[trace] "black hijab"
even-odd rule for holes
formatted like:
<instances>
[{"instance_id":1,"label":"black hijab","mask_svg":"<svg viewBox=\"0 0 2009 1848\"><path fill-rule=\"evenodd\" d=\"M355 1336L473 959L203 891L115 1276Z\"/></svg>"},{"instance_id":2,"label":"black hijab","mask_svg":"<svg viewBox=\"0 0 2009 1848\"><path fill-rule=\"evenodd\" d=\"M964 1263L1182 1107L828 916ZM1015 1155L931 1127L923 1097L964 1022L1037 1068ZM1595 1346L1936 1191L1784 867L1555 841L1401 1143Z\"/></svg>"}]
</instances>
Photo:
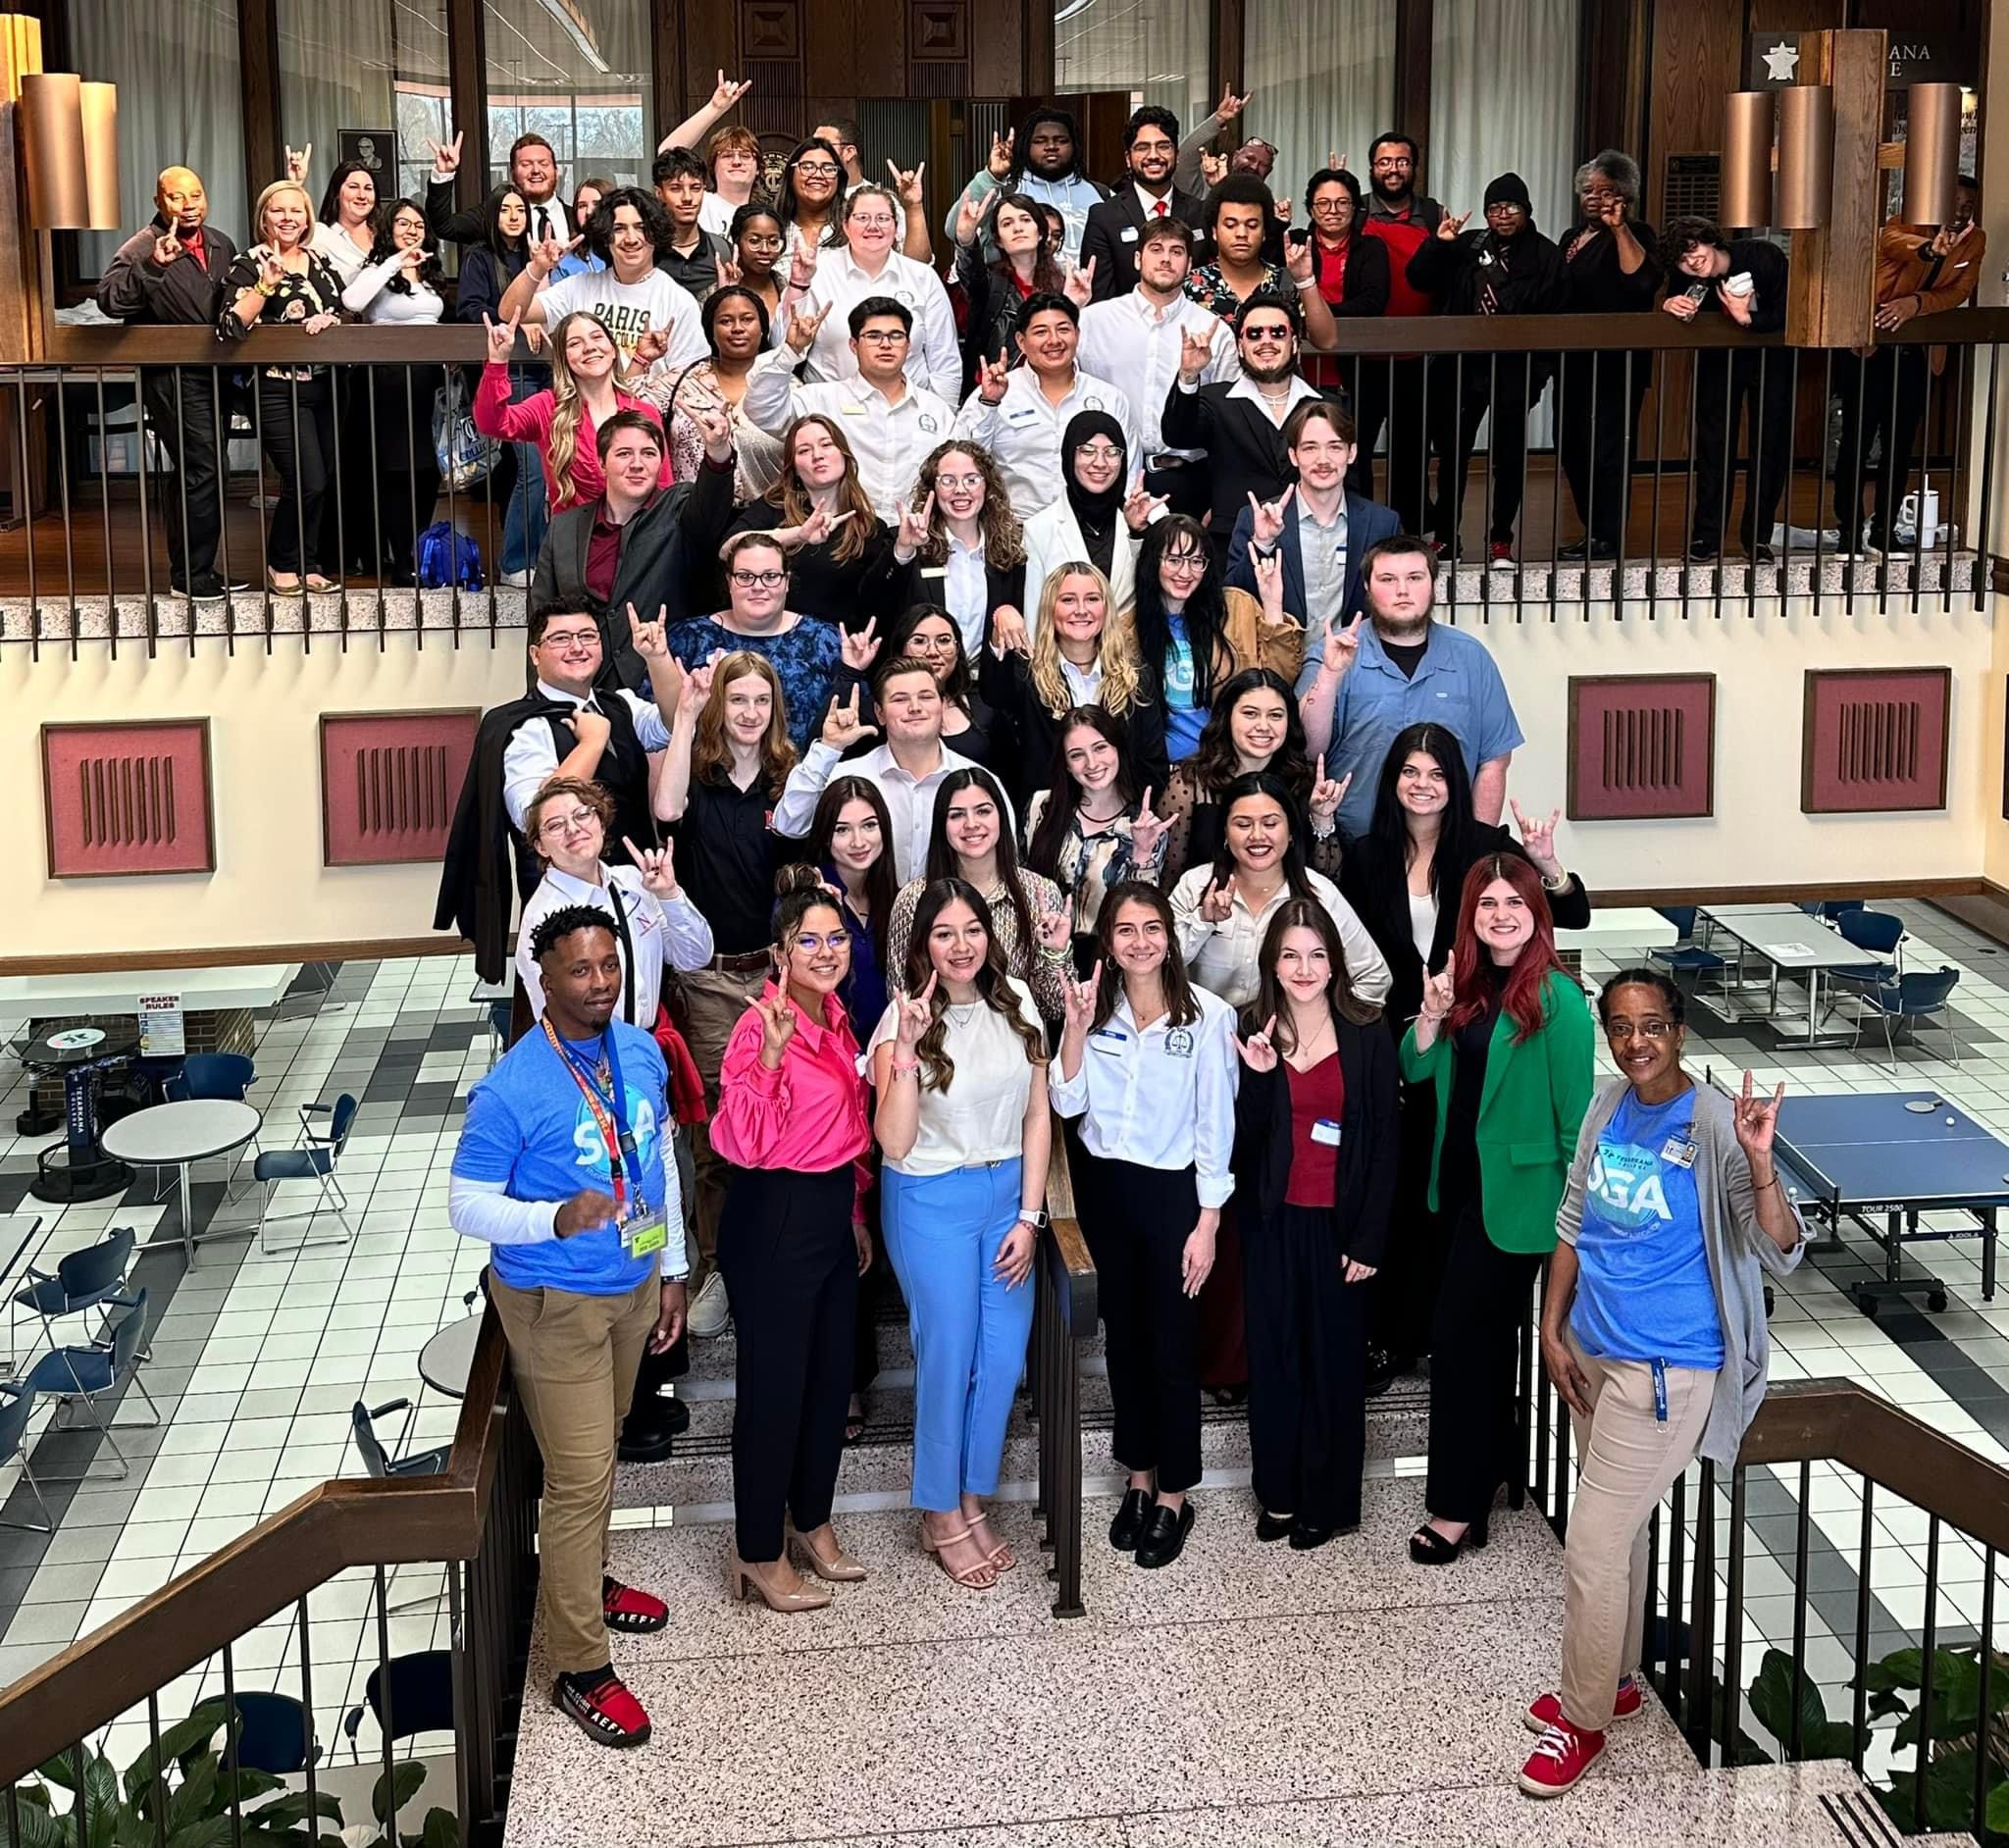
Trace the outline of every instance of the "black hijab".
<instances>
[{"instance_id":1,"label":"black hijab","mask_svg":"<svg viewBox=\"0 0 2009 1848\"><path fill-rule=\"evenodd\" d=\"M1127 443L1121 425L1108 412L1086 409L1076 414L1064 429L1061 447L1061 463L1066 495L1083 538L1088 559L1108 578L1111 573L1116 530L1122 519L1122 506L1128 483ZM1110 488L1094 494L1081 486L1075 476L1075 453L1081 446L1098 437L1108 438L1122 454L1122 462Z\"/></svg>"}]
</instances>

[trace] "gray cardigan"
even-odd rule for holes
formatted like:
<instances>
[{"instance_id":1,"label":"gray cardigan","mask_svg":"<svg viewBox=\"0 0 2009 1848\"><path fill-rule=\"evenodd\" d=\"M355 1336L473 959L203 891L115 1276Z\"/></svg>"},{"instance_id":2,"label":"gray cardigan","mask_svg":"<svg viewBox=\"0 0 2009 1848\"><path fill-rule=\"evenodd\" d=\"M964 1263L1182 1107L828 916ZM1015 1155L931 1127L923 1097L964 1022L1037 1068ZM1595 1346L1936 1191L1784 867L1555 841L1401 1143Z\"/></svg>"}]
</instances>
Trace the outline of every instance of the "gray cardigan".
<instances>
[{"instance_id":1,"label":"gray cardigan","mask_svg":"<svg viewBox=\"0 0 2009 1848\"><path fill-rule=\"evenodd\" d=\"M1696 1082L1692 1131L1697 1150L1694 1170L1705 1249L1722 1325L1725 1354L1699 1454L1722 1466L1734 1464L1744 1434L1766 1393L1769 1363L1769 1334L1764 1308L1762 1270L1783 1277L1799 1264L1808 1232L1795 1205L1787 1203L1804 1242L1789 1253L1780 1251L1758 1222L1748 1162L1735 1139L1731 1099L1711 1085ZM1600 1135L1631 1088L1625 1080L1615 1079L1600 1087L1583 1118L1556 1225L1560 1239L1575 1248L1581 1221L1585 1180Z\"/></svg>"}]
</instances>

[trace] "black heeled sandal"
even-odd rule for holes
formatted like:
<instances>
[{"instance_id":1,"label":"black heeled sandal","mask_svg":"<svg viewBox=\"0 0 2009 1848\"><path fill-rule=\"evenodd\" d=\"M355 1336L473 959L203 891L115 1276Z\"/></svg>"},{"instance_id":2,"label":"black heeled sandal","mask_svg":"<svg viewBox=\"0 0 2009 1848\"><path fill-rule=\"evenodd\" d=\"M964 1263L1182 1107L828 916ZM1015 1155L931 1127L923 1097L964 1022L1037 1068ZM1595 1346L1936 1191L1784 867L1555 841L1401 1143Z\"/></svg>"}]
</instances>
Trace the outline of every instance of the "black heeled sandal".
<instances>
[{"instance_id":1,"label":"black heeled sandal","mask_svg":"<svg viewBox=\"0 0 2009 1848\"><path fill-rule=\"evenodd\" d=\"M1465 1548L1483 1549L1488 1541L1487 1516L1482 1516L1468 1525L1465 1535L1458 1541L1451 1541L1426 1521L1409 1538L1410 1559L1415 1563L1427 1566L1445 1566L1455 1562Z\"/></svg>"}]
</instances>

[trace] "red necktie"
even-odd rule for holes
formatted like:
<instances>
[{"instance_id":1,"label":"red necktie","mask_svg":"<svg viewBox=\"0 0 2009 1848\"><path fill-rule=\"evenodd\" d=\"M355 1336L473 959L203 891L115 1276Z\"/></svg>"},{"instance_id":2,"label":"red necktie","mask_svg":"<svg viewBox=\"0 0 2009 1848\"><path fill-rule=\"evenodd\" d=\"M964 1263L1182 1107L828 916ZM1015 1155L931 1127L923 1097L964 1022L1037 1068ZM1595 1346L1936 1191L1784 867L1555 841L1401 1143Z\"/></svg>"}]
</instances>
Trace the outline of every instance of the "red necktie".
<instances>
[{"instance_id":1,"label":"red necktie","mask_svg":"<svg viewBox=\"0 0 2009 1848\"><path fill-rule=\"evenodd\" d=\"M1154 212L1155 217L1162 219L1168 214L1168 203L1163 199L1159 199L1155 203Z\"/></svg>"}]
</instances>

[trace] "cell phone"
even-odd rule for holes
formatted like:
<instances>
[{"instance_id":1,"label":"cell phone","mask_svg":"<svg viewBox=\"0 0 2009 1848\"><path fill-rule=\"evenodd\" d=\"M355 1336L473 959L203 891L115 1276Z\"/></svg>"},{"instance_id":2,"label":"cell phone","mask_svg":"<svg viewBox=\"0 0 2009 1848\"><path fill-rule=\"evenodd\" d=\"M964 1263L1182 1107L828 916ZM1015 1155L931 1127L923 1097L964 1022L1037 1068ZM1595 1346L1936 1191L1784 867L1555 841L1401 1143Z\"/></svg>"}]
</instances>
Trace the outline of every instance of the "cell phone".
<instances>
[{"instance_id":1,"label":"cell phone","mask_svg":"<svg viewBox=\"0 0 2009 1848\"><path fill-rule=\"evenodd\" d=\"M1286 241L1293 245L1302 245L1310 242L1311 231L1304 229L1291 229L1286 231Z\"/></svg>"},{"instance_id":2,"label":"cell phone","mask_svg":"<svg viewBox=\"0 0 2009 1848\"><path fill-rule=\"evenodd\" d=\"M1683 291L1684 298L1698 306L1708 298L1709 287L1706 282L1696 282L1690 283Z\"/></svg>"}]
</instances>

